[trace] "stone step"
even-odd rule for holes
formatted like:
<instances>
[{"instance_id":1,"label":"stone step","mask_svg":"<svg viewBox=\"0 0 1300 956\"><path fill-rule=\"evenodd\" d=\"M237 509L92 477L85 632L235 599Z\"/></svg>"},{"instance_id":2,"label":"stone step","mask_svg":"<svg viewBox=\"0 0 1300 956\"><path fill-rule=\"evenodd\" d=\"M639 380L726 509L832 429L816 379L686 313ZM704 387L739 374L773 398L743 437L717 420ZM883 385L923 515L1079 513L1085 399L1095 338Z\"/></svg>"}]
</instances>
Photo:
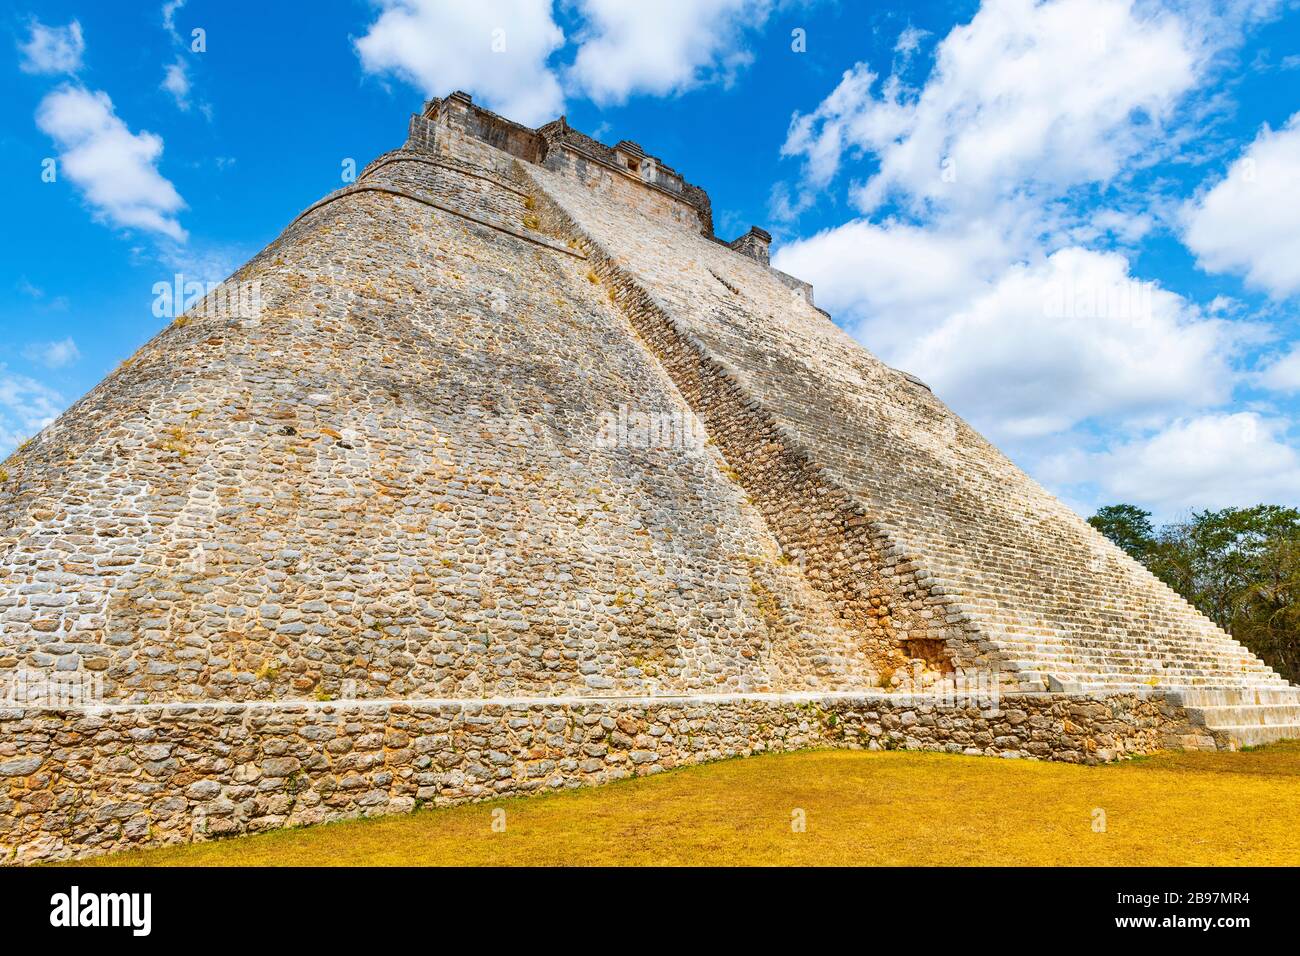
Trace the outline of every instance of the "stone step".
<instances>
[{"instance_id":1,"label":"stone step","mask_svg":"<svg viewBox=\"0 0 1300 956\"><path fill-rule=\"evenodd\" d=\"M1210 687L1187 691L1184 696L1184 704L1190 708L1208 708L1262 705L1285 705L1300 704L1300 687L1285 685Z\"/></svg>"},{"instance_id":2,"label":"stone step","mask_svg":"<svg viewBox=\"0 0 1300 956\"><path fill-rule=\"evenodd\" d=\"M1053 673L1084 675L1091 674L1125 675L1143 680L1153 677L1204 677L1206 682L1221 685L1264 685L1284 687L1286 682L1276 675L1251 669L1223 668L1197 664L1164 665L1155 661L1127 661L1101 658L1069 661L1051 659L1022 657L1011 651L1003 653L1008 667L1021 670L1030 669Z\"/></svg>"},{"instance_id":3,"label":"stone step","mask_svg":"<svg viewBox=\"0 0 1300 956\"><path fill-rule=\"evenodd\" d=\"M1224 656L1234 658L1252 659L1256 657L1250 650L1235 642L1212 639L1191 641L1184 638L1172 639L1156 636L1139 640L1128 637L1112 637L1103 635L1087 636L1068 636L1055 632L1028 634L1002 630L996 630L996 636L1009 642L1030 646L1063 651L1086 647L1140 653L1147 651L1156 651L1162 653L1178 652L1197 655Z\"/></svg>"},{"instance_id":4,"label":"stone step","mask_svg":"<svg viewBox=\"0 0 1300 956\"><path fill-rule=\"evenodd\" d=\"M1013 668L1075 673L1095 671L1103 673L1125 673L1145 676L1220 676L1220 684L1235 684L1249 679L1281 685L1286 684L1273 670L1244 648L1236 646L1225 652L1199 648L1193 649L1176 646L1142 645L1123 646L1080 642L1073 645L1008 640L1005 635L998 635L993 641Z\"/></svg>"},{"instance_id":5,"label":"stone step","mask_svg":"<svg viewBox=\"0 0 1300 956\"><path fill-rule=\"evenodd\" d=\"M1209 638L1195 641L1184 638L1171 639L1153 635L1149 638L1137 639L1130 636L1111 636L1100 634L1070 636L1056 632L1047 634L1023 635L1010 632L1000 632L1000 636L1017 643L1049 649L1065 650L1081 647L1097 647L1110 649L1140 651L1148 649L1253 658L1254 653L1237 642Z\"/></svg>"},{"instance_id":6,"label":"stone step","mask_svg":"<svg viewBox=\"0 0 1300 956\"><path fill-rule=\"evenodd\" d=\"M1243 654L1240 649L1225 649L1181 646L1174 644L1160 644L1153 642L1124 644L1101 641L1088 641L1078 640L1068 643L1052 643L1019 639L1013 635L997 635L1005 642L1037 653L1065 655L1091 651L1102 653L1116 653L1137 656L1147 656L1155 654L1163 657L1180 656L1195 659L1241 659L1250 660L1251 656L1248 652Z\"/></svg>"},{"instance_id":7,"label":"stone step","mask_svg":"<svg viewBox=\"0 0 1300 956\"><path fill-rule=\"evenodd\" d=\"M1115 674L1070 674L1054 672L1046 675L1050 689L1073 693L1085 694L1095 690L1112 690L1122 689L1176 691L1184 695L1198 692L1203 689L1211 690L1223 687L1223 678L1219 676L1200 676L1162 677L1153 684L1146 681L1136 681L1131 675Z\"/></svg>"},{"instance_id":8,"label":"stone step","mask_svg":"<svg viewBox=\"0 0 1300 956\"><path fill-rule=\"evenodd\" d=\"M1300 702L1288 704L1241 705L1205 707L1188 707L1187 712L1192 718L1202 720L1206 726L1212 729L1229 726L1274 726L1300 724Z\"/></svg>"},{"instance_id":9,"label":"stone step","mask_svg":"<svg viewBox=\"0 0 1300 956\"><path fill-rule=\"evenodd\" d=\"M1093 660L1139 668L1148 667L1184 668L1203 671L1209 668L1221 669L1233 674L1254 671L1264 675L1268 674L1268 669L1215 658L1195 658L1178 655L1169 656L1108 654L1102 651L1082 651L1071 654L1036 654L1012 645L1004 645L1004 649L1017 660L1035 660L1045 662L1058 662L1066 666L1073 664L1086 664Z\"/></svg>"},{"instance_id":10,"label":"stone step","mask_svg":"<svg viewBox=\"0 0 1300 956\"><path fill-rule=\"evenodd\" d=\"M1225 735L1236 747L1255 746L1286 740L1300 740L1300 724L1272 725L1231 726L1212 728L1216 734Z\"/></svg>"},{"instance_id":11,"label":"stone step","mask_svg":"<svg viewBox=\"0 0 1300 956\"><path fill-rule=\"evenodd\" d=\"M1116 607L1109 605L1098 605L1091 607L1078 607L1057 615L1061 618L1087 621L1103 615L1117 622L1123 622L1125 631L1134 632L1159 633L1173 619L1189 625L1188 636L1200 635L1222 638L1230 636L1212 622L1190 609L1182 613L1175 609L1172 614L1161 615L1159 619L1141 617L1116 616ZM972 597L958 588L956 595L960 603L972 614L991 619L998 619L1034 625L1042 623L1042 618L1037 615L1024 612L1015 606L1006 606L1018 599L987 597Z\"/></svg>"},{"instance_id":12,"label":"stone step","mask_svg":"<svg viewBox=\"0 0 1300 956\"><path fill-rule=\"evenodd\" d=\"M1217 673L1195 669L1126 668L1117 666L1105 667L1074 667L1047 666L1047 662L1012 659L1006 662L1007 668L1017 671L1032 671L1053 674L1064 680L1087 682L1097 679L1139 684L1152 680L1165 684L1189 683L1193 681L1204 686L1221 686L1230 681L1252 682L1256 679L1251 675ZM1279 683L1273 686L1283 686Z\"/></svg>"},{"instance_id":13,"label":"stone step","mask_svg":"<svg viewBox=\"0 0 1300 956\"><path fill-rule=\"evenodd\" d=\"M1208 637L1192 639L1185 636L1174 638L1158 633L1148 635L1116 634L1094 629L1084 633L1074 633L1058 630L1047 630L1042 633L1028 634L1011 631L998 631L1003 635L1020 643L1060 649L1091 645L1119 648L1139 649L1153 646L1193 652L1252 656L1252 652L1239 643L1231 640Z\"/></svg>"}]
</instances>

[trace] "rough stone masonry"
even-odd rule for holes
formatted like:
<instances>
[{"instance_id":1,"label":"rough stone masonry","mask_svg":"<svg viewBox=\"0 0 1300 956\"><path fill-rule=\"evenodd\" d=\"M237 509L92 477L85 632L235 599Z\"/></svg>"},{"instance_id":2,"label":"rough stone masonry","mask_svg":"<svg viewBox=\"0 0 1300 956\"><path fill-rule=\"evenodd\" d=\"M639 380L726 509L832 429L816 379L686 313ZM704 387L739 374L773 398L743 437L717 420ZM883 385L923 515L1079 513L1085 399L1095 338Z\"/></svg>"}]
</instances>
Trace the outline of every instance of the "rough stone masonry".
<instances>
[{"instance_id":1,"label":"rough stone masonry","mask_svg":"<svg viewBox=\"0 0 1300 956\"><path fill-rule=\"evenodd\" d=\"M1044 491L960 420L917 377L883 366L815 307L812 287L769 266L769 235L757 226L731 243L715 237L708 194L631 141L606 147L558 120L534 131L450 94L411 119L407 142L302 214L226 284L257 284L261 301L216 293L171 324L0 468L0 857L17 863L595 782L718 757L814 745L923 748L1092 762L1169 746L1231 746L1292 735L1297 691ZM992 681L993 699L951 699L944 690L979 674ZM40 683L94 692L54 702L29 692Z\"/></svg>"}]
</instances>

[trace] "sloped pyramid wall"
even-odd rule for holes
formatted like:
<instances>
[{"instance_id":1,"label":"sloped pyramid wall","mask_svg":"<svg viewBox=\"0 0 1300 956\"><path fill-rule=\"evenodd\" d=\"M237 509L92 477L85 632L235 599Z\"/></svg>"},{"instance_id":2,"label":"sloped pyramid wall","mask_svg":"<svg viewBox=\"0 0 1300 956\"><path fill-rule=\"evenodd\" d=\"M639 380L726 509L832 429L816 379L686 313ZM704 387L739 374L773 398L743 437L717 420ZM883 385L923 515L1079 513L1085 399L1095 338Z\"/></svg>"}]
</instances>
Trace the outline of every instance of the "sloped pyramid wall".
<instances>
[{"instance_id":1,"label":"sloped pyramid wall","mask_svg":"<svg viewBox=\"0 0 1300 956\"><path fill-rule=\"evenodd\" d=\"M231 280L260 283L264 308L256 318L193 313L165 330L10 461L0 495L0 667L101 673L109 701L535 696L853 688L874 685L867 648L789 561L668 378L597 283L583 252L525 229L525 191L485 166L378 161L356 187L312 209ZM655 412L670 428L666 448L618 432L620 410Z\"/></svg>"},{"instance_id":2,"label":"sloped pyramid wall","mask_svg":"<svg viewBox=\"0 0 1300 956\"><path fill-rule=\"evenodd\" d=\"M898 747L1092 762L1166 747L1265 741L1294 730L1294 690L1028 479L915 381L881 364L814 308L808 285L767 267L761 231L728 245L714 237L707 195L631 142L607 148L558 122L530 131L452 94L413 118L407 145L373 161L356 182L317 202L226 284L261 297L214 295L164 330L0 468L0 680L9 692L27 675L103 681L90 701L0 700L0 863L46 860L606 781L727 756L811 746ZM949 695L954 671L998 680Z\"/></svg>"},{"instance_id":3,"label":"sloped pyramid wall","mask_svg":"<svg viewBox=\"0 0 1300 956\"><path fill-rule=\"evenodd\" d=\"M559 124L532 132L451 97L413 120L409 144L372 162L357 183L321 200L231 280L261 286L258 315L199 308L167 328L8 463L0 495L0 668L100 673L110 701L536 696L871 688L913 664L935 672L997 669L1012 688L1042 689L1048 676L1089 686L1279 685L1278 677L1014 467L917 382L881 364L813 307L810 288L713 239L706 195L663 166L651 181L619 164L647 162L634 143L612 151ZM654 434L626 427L650 418Z\"/></svg>"},{"instance_id":4,"label":"sloped pyramid wall","mask_svg":"<svg viewBox=\"0 0 1300 956\"><path fill-rule=\"evenodd\" d=\"M553 200L555 234L578 236L622 294L622 302L713 433L756 497L783 545L813 569L840 609L862 601L865 571L880 568L882 551L915 578L888 629L903 647L943 638L947 658L958 668L1002 666L1027 690L1049 678L1079 686L1286 685L1279 676L1014 466L917 381L883 365L817 310L801 284L722 245L680 217L647 214L633 196L646 190L630 176L596 166L574 151L555 150L544 165L519 164L518 171ZM842 529L810 531L804 519L837 492L848 498L839 505ZM851 534L855 513L876 532L870 549ZM789 473L811 471L823 479L813 488L782 481ZM752 454L759 431L773 450L766 461Z\"/></svg>"}]
</instances>

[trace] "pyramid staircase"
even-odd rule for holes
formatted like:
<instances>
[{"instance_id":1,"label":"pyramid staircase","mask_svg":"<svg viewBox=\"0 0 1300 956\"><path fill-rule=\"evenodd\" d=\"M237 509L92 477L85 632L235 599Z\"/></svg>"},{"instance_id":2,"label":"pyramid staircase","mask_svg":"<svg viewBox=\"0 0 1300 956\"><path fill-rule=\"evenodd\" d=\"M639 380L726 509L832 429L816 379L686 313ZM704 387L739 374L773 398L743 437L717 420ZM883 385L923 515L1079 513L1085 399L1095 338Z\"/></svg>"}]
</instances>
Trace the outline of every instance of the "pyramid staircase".
<instances>
[{"instance_id":1,"label":"pyramid staircase","mask_svg":"<svg viewBox=\"0 0 1300 956\"><path fill-rule=\"evenodd\" d=\"M1072 636L1068 642L1042 637L1029 641L999 642L1007 654L1014 653L1021 659L1007 661L1021 680L1041 676L1051 691L1082 693L1144 689L1171 692L1180 698L1192 723L1203 725L1225 748L1234 749L1291 739L1300 741L1300 688L1290 684L1245 648L1226 636L1207 636L1199 642L1163 642Z\"/></svg>"}]
</instances>

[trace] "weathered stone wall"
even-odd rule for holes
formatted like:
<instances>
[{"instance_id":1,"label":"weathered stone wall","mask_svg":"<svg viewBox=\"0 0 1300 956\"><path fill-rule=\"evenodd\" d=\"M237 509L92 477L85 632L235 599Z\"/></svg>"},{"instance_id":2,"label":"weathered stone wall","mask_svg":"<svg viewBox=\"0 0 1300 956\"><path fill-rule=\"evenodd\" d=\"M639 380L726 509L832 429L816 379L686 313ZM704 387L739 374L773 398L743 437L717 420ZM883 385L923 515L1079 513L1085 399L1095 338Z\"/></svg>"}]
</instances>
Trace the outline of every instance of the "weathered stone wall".
<instances>
[{"instance_id":1,"label":"weathered stone wall","mask_svg":"<svg viewBox=\"0 0 1300 956\"><path fill-rule=\"evenodd\" d=\"M625 408L659 413L685 425L692 417L676 388L612 303L582 252L531 228L526 190L509 178L514 159L467 139L456 155L416 156L398 150L370 165L357 184L315 205L233 278L261 283L264 310L256 317L192 314L168 327L7 464L0 490L0 679L22 670L99 673L109 702L643 693L867 688L875 684L870 648L790 562L716 448L598 443L605 423Z\"/></svg>"},{"instance_id":2,"label":"weathered stone wall","mask_svg":"<svg viewBox=\"0 0 1300 956\"><path fill-rule=\"evenodd\" d=\"M315 204L233 278L261 284L264 308L257 316L194 312L167 328L4 466L0 476L0 679L21 669L102 673L109 701L675 692L868 688L916 659L933 670L999 668L1019 688L1041 687L1044 674L1113 685L1268 684L1280 679L1033 483L914 381L878 362L814 308L808 288L703 233L708 203L672 172L673 193L580 149L585 138L561 124L544 136L451 98L412 122L410 143L370 163L357 183ZM629 410L707 426L704 448L599 442L605 424Z\"/></svg>"},{"instance_id":3,"label":"weathered stone wall","mask_svg":"<svg viewBox=\"0 0 1300 956\"><path fill-rule=\"evenodd\" d=\"M550 234L578 239L686 398L712 429L736 435L723 451L755 498L778 488L761 458L784 457L778 472L813 471L819 479L764 503L764 515L789 553L816 570L839 608L857 600L846 572L880 568L880 554L898 555L917 581L921 599L941 594L947 603L945 651L958 667L983 666L993 658L1018 675L1021 687L1039 686L1047 673L1088 684L1181 686L1195 683L1282 685L1281 678L1029 478L948 409L930 390L884 365L835 325L783 276L669 216L644 215L633 176L578 176L548 163L518 163L517 172L551 200ZM836 498L850 500L878 537L871 548L850 545L838 572L822 560L841 545L822 531L790 526L787 515L811 515ZM746 414L754 420L749 435L737 420ZM900 620L900 638L914 629ZM760 431L768 441L752 444Z\"/></svg>"},{"instance_id":4,"label":"weathered stone wall","mask_svg":"<svg viewBox=\"0 0 1300 956\"><path fill-rule=\"evenodd\" d=\"M633 143L597 150L561 121L533 131L451 97L412 120L408 144L371 162L357 182L315 203L231 279L261 285L260 312L199 308L175 321L0 468L0 686L19 673L101 676L107 704L95 712L0 711L0 853L11 861L48 859L606 780L725 756L809 746L898 746L1079 761L1213 742L1172 696L1130 691L1104 696L1014 695L997 714L872 689L908 672L999 671L1016 690L1041 687L1045 673L1109 685L1271 685L1282 681L1015 468L913 379L882 365L816 310L809 286L764 265L760 232L734 249L712 235L708 197L663 164L632 172L644 154Z\"/></svg>"},{"instance_id":5,"label":"weathered stone wall","mask_svg":"<svg viewBox=\"0 0 1300 956\"><path fill-rule=\"evenodd\" d=\"M525 205L526 194L516 182L481 167L447 156L427 157L408 150L400 150L388 154L366 167L358 181L372 185L386 183L428 198L455 204L457 209L473 214L487 221L513 225L522 231L528 211Z\"/></svg>"},{"instance_id":6,"label":"weathered stone wall","mask_svg":"<svg viewBox=\"0 0 1300 956\"><path fill-rule=\"evenodd\" d=\"M186 842L289 826L594 784L727 757L822 746L875 749L902 748L1084 762L1102 761L1170 746L1214 746L1204 730L1188 724L1177 699L1131 693L1094 698L1041 694L1004 698L997 709L952 706L923 697L887 695L670 699L362 702L145 705L89 713L0 711L0 860L11 864L82 857L135 847Z\"/></svg>"},{"instance_id":7,"label":"weathered stone wall","mask_svg":"<svg viewBox=\"0 0 1300 956\"><path fill-rule=\"evenodd\" d=\"M967 647L964 616L952 609L954 599L918 579L916 565L885 535L861 505L817 468L807 453L693 337L686 335L651 295L596 244L547 196L538 200L544 227L577 239L597 273L695 413L699 415L745 487L784 551L806 570L809 580L828 597L842 621L859 634L870 656L872 668L886 677L920 659L935 673L954 670L995 670L998 660Z\"/></svg>"}]
</instances>

